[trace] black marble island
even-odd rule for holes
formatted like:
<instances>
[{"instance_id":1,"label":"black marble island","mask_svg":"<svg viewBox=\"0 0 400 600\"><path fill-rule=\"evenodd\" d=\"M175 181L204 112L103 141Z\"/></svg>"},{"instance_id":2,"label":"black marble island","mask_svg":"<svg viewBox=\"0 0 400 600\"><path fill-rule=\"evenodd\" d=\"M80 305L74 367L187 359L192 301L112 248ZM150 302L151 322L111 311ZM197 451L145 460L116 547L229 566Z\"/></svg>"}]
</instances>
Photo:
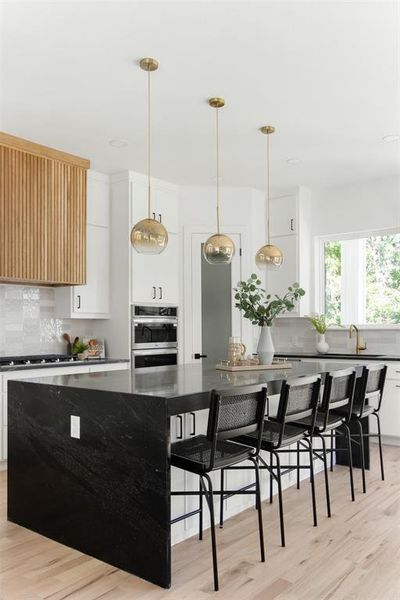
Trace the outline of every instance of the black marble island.
<instances>
[{"instance_id":1,"label":"black marble island","mask_svg":"<svg viewBox=\"0 0 400 600\"><path fill-rule=\"evenodd\" d=\"M234 373L220 371L197 364L136 370L48 377L10 382L8 390L9 457L8 462L8 516L9 520L164 587L171 586L170 487L170 416L208 408L211 390L254 384L267 385L270 395L279 393L282 380L302 376L347 368L349 363L316 362L294 363L291 369ZM71 432L71 416L79 417L80 431Z\"/></svg>"}]
</instances>

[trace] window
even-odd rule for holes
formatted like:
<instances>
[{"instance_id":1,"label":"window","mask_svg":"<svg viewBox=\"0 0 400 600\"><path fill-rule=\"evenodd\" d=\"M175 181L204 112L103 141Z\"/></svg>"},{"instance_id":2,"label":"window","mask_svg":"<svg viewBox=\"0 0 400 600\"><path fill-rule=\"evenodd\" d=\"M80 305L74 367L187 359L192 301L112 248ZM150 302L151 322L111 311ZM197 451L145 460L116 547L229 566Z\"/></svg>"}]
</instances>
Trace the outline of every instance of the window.
<instances>
[{"instance_id":1,"label":"window","mask_svg":"<svg viewBox=\"0 0 400 600\"><path fill-rule=\"evenodd\" d=\"M362 324L400 324L400 233L380 234L350 239L339 238L322 241L322 263L323 277L322 302L329 322L339 324L348 324L352 322Z\"/></svg>"}]
</instances>

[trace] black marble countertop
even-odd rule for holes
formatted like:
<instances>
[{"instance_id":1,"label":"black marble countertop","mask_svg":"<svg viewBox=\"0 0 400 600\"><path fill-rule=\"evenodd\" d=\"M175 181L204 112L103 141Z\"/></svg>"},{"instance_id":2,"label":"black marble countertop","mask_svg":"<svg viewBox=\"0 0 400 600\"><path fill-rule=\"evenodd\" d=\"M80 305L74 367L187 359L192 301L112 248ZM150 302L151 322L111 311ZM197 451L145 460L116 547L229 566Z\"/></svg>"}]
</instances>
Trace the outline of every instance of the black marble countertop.
<instances>
[{"instance_id":1,"label":"black marble countertop","mask_svg":"<svg viewBox=\"0 0 400 600\"><path fill-rule=\"evenodd\" d=\"M295 352L291 351L281 351L275 354L276 357L299 358L297 359L308 358L320 360L326 359L342 361L343 360L356 360L380 362L395 361L400 361L400 355L371 354L365 353L358 354L346 353L331 353L321 354L319 353Z\"/></svg>"},{"instance_id":2,"label":"black marble countertop","mask_svg":"<svg viewBox=\"0 0 400 600\"><path fill-rule=\"evenodd\" d=\"M111 394L128 394L134 396L137 401L142 397L154 397L168 399L169 414L184 412L187 405L189 410L198 410L204 407L205 401L212 389L228 389L235 386L267 384L270 395L279 393L282 381L296 377L319 374L323 375L329 371L346 369L350 366L348 362L319 361L312 362L293 362L292 368L257 371L231 372L219 371L212 367L199 364L186 364L177 366L146 368L142 369L91 373L93 374L75 374L22 380L27 383L66 387L73 389L105 391ZM356 366L361 370L361 365Z\"/></svg>"},{"instance_id":3,"label":"black marble countertop","mask_svg":"<svg viewBox=\"0 0 400 600\"><path fill-rule=\"evenodd\" d=\"M129 359L116 359L106 358L104 359L90 359L71 361L48 363L36 363L24 365L4 365L0 367L0 375L7 372L37 369L46 369L66 367L87 366L106 364L123 363L129 363Z\"/></svg>"}]
</instances>

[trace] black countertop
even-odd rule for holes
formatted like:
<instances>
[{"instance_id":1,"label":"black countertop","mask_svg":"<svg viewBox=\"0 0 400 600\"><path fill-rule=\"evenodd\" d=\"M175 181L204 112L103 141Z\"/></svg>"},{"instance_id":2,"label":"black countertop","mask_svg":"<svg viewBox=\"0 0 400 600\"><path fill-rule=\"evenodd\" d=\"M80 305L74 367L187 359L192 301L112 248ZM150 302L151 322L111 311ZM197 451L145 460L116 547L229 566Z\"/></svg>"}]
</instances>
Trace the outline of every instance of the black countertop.
<instances>
[{"instance_id":1,"label":"black countertop","mask_svg":"<svg viewBox=\"0 0 400 600\"><path fill-rule=\"evenodd\" d=\"M372 361L378 363L392 361L400 361L400 355L371 354L365 353L358 354L346 353L331 353L321 354L316 352L312 353L302 352L295 352L291 351L281 351L275 354L276 357L282 357L304 359L304 358L322 360L326 359L342 361L343 360Z\"/></svg>"},{"instance_id":2,"label":"black countertop","mask_svg":"<svg viewBox=\"0 0 400 600\"><path fill-rule=\"evenodd\" d=\"M177 366L146 368L141 369L93 373L89 374L75 374L23 380L28 383L66 387L72 389L103 391L113 394L127 394L135 396L135 400L145 397L162 398L168 400L169 414L184 412L187 404L189 411L204 408L207 404L207 400L212 389L228 389L234 386L267 384L270 395L279 393L282 380L310 375L321 374L323 375L329 371L346 369L350 366L348 362L319 361L306 363L294 362L292 368L261 371L228 372L198 364L186 364ZM360 371L362 365L357 365Z\"/></svg>"},{"instance_id":3,"label":"black countertop","mask_svg":"<svg viewBox=\"0 0 400 600\"><path fill-rule=\"evenodd\" d=\"M129 359L116 359L106 358L104 359L89 359L72 361L41 363L35 363L24 365L2 365L0 368L0 375L7 372L38 369L46 369L66 367L88 366L106 364L125 363L129 363Z\"/></svg>"}]
</instances>

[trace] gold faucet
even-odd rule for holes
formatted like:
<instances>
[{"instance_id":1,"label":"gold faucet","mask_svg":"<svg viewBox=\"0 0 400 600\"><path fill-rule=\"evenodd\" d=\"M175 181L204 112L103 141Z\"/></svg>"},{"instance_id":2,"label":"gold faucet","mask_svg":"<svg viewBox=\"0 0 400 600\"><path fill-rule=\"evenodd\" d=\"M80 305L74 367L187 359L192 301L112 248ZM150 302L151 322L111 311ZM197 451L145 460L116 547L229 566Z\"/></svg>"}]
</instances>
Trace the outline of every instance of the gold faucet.
<instances>
[{"instance_id":1,"label":"gold faucet","mask_svg":"<svg viewBox=\"0 0 400 600\"><path fill-rule=\"evenodd\" d=\"M358 355L362 351L366 349L367 348L367 344L365 342L362 346L360 343L360 334L359 330L357 326L353 324L351 324L349 328L349 338L352 338L352 334L354 330L356 333L356 354Z\"/></svg>"}]
</instances>

